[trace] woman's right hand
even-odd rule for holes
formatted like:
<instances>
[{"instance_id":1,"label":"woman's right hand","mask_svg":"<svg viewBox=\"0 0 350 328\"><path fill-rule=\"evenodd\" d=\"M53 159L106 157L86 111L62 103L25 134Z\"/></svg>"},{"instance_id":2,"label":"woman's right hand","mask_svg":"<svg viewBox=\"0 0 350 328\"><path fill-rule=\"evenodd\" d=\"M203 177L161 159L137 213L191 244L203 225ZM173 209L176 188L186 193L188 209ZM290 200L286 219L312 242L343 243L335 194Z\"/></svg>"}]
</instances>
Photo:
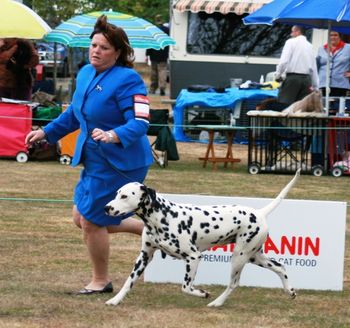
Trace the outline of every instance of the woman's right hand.
<instances>
[{"instance_id":1,"label":"woman's right hand","mask_svg":"<svg viewBox=\"0 0 350 328\"><path fill-rule=\"evenodd\" d=\"M43 130L39 129L37 130L29 132L25 139L25 143L27 147L30 147L32 144L45 138L45 133Z\"/></svg>"}]
</instances>

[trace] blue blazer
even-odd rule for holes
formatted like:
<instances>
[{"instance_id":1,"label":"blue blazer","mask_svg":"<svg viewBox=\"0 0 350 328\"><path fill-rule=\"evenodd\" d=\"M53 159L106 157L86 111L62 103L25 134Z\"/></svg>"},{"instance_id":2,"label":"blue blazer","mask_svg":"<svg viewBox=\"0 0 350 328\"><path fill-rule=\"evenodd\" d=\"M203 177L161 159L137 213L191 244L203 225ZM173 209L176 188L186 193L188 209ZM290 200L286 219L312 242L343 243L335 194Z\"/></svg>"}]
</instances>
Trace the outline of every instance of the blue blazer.
<instances>
[{"instance_id":1,"label":"blue blazer","mask_svg":"<svg viewBox=\"0 0 350 328\"><path fill-rule=\"evenodd\" d=\"M99 142L100 152L117 169L128 171L151 165L153 160L150 144L146 134L149 126L148 120L145 116L141 117L135 116L135 110L134 97L138 95L147 96L146 88L139 74L131 68L115 66L97 75L94 67L90 64L84 66L80 71L77 78L76 88L70 106L57 118L44 127L49 143L55 143L64 136L80 128L81 131L77 139L75 151L72 162L73 167L81 162L83 147L86 141L91 137L91 133L94 128L99 128L103 130L114 130L121 142L119 144Z\"/></svg>"}]
</instances>

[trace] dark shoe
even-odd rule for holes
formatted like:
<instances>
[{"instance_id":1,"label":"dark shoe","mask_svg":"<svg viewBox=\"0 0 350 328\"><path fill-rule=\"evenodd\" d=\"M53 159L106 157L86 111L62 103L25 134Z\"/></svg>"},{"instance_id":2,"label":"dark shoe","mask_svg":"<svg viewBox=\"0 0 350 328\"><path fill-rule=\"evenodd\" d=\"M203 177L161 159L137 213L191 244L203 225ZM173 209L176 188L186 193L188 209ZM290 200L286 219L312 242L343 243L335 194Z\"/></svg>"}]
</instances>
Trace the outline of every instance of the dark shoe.
<instances>
[{"instance_id":1,"label":"dark shoe","mask_svg":"<svg viewBox=\"0 0 350 328\"><path fill-rule=\"evenodd\" d=\"M165 96L165 91L164 90L160 90L160 94L161 96Z\"/></svg>"},{"instance_id":2,"label":"dark shoe","mask_svg":"<svg viewBox=\"0 0 350 328\"><path fill-rule=\"evenodd\" d=\"M104 288L100 290L95 290L84 288L77 292L77 295L88 295L97 294L108 293L112 293L113 291L113 286L111 282L104 287Z\"/></svg>"}]
</instances>

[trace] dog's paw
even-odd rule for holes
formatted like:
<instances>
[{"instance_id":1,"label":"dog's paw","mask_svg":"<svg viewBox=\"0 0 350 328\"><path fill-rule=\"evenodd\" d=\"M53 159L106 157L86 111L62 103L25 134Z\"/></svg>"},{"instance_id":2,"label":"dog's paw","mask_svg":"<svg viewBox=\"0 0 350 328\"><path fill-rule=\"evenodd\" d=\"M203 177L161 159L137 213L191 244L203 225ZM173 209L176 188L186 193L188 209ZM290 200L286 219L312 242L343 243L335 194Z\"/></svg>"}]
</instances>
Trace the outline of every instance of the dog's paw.
<instances>
[{"instance_id":1,"label":"dog's paw","mask_svg":"<svg viewBox=\"0 0 350 328\"><path fill-rule=\"evenodd\" d=\"M210 297L210 293L202 289L199 289L200 293L201 293L201 297L205 298L209 298Z\"/></svg>"},{"instance_id":2,"label":"dog's paw","mask_svg":"<svg viewBox=\"0 0 350 328\"><path fill-rule=\"evenodd\" d=\"M207 306L210 307L219 307L223 305L223 303L219 302L216 300L214 300L214 301L208 304Z\"/></svg>"},{"instance_id":3,"label":"dog's paw","mask_svg":"<svg viewBox=\"0 0 350 328\"><path fill-rule=\"evenodd\" d=\"M111 305L115 306L119 304L121 300L119 300L114 297L105 302L106 305Z\"/></svg>"},{"instance_id":4,"label":"dog's paw","mask_svg":"<svg viewBox=\"0 0 350 328\"><path fill-rule=\"evenodd\" d=\"M291 298L291 299L295 299L297 295L297 294L293 288L291 288L289 293Z\"/></svg>"}]
</instances>

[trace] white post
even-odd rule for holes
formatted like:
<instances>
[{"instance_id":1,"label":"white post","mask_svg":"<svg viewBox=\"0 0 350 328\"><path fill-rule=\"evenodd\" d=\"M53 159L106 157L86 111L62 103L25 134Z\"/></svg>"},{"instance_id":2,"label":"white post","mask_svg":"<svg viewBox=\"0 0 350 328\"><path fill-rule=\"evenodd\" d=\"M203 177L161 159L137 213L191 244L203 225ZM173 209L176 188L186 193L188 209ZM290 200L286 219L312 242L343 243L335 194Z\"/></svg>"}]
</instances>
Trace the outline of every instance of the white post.
<instances>
[{"instance_id":1,"label":"white post","mask_svg":"<svg viewBox=\"0 0 350 328\"><path fill-rule=\"evenodd\" d=\"M327 57L326 76L326 105L326 114L328 117L329 113L329 103L330 85L330 67L331 53L330 46L331 48L330 39L331 25L331 21L328 21L328 26L327 45L327 52L328 56Z\"/></svg>"}]
</instances>

